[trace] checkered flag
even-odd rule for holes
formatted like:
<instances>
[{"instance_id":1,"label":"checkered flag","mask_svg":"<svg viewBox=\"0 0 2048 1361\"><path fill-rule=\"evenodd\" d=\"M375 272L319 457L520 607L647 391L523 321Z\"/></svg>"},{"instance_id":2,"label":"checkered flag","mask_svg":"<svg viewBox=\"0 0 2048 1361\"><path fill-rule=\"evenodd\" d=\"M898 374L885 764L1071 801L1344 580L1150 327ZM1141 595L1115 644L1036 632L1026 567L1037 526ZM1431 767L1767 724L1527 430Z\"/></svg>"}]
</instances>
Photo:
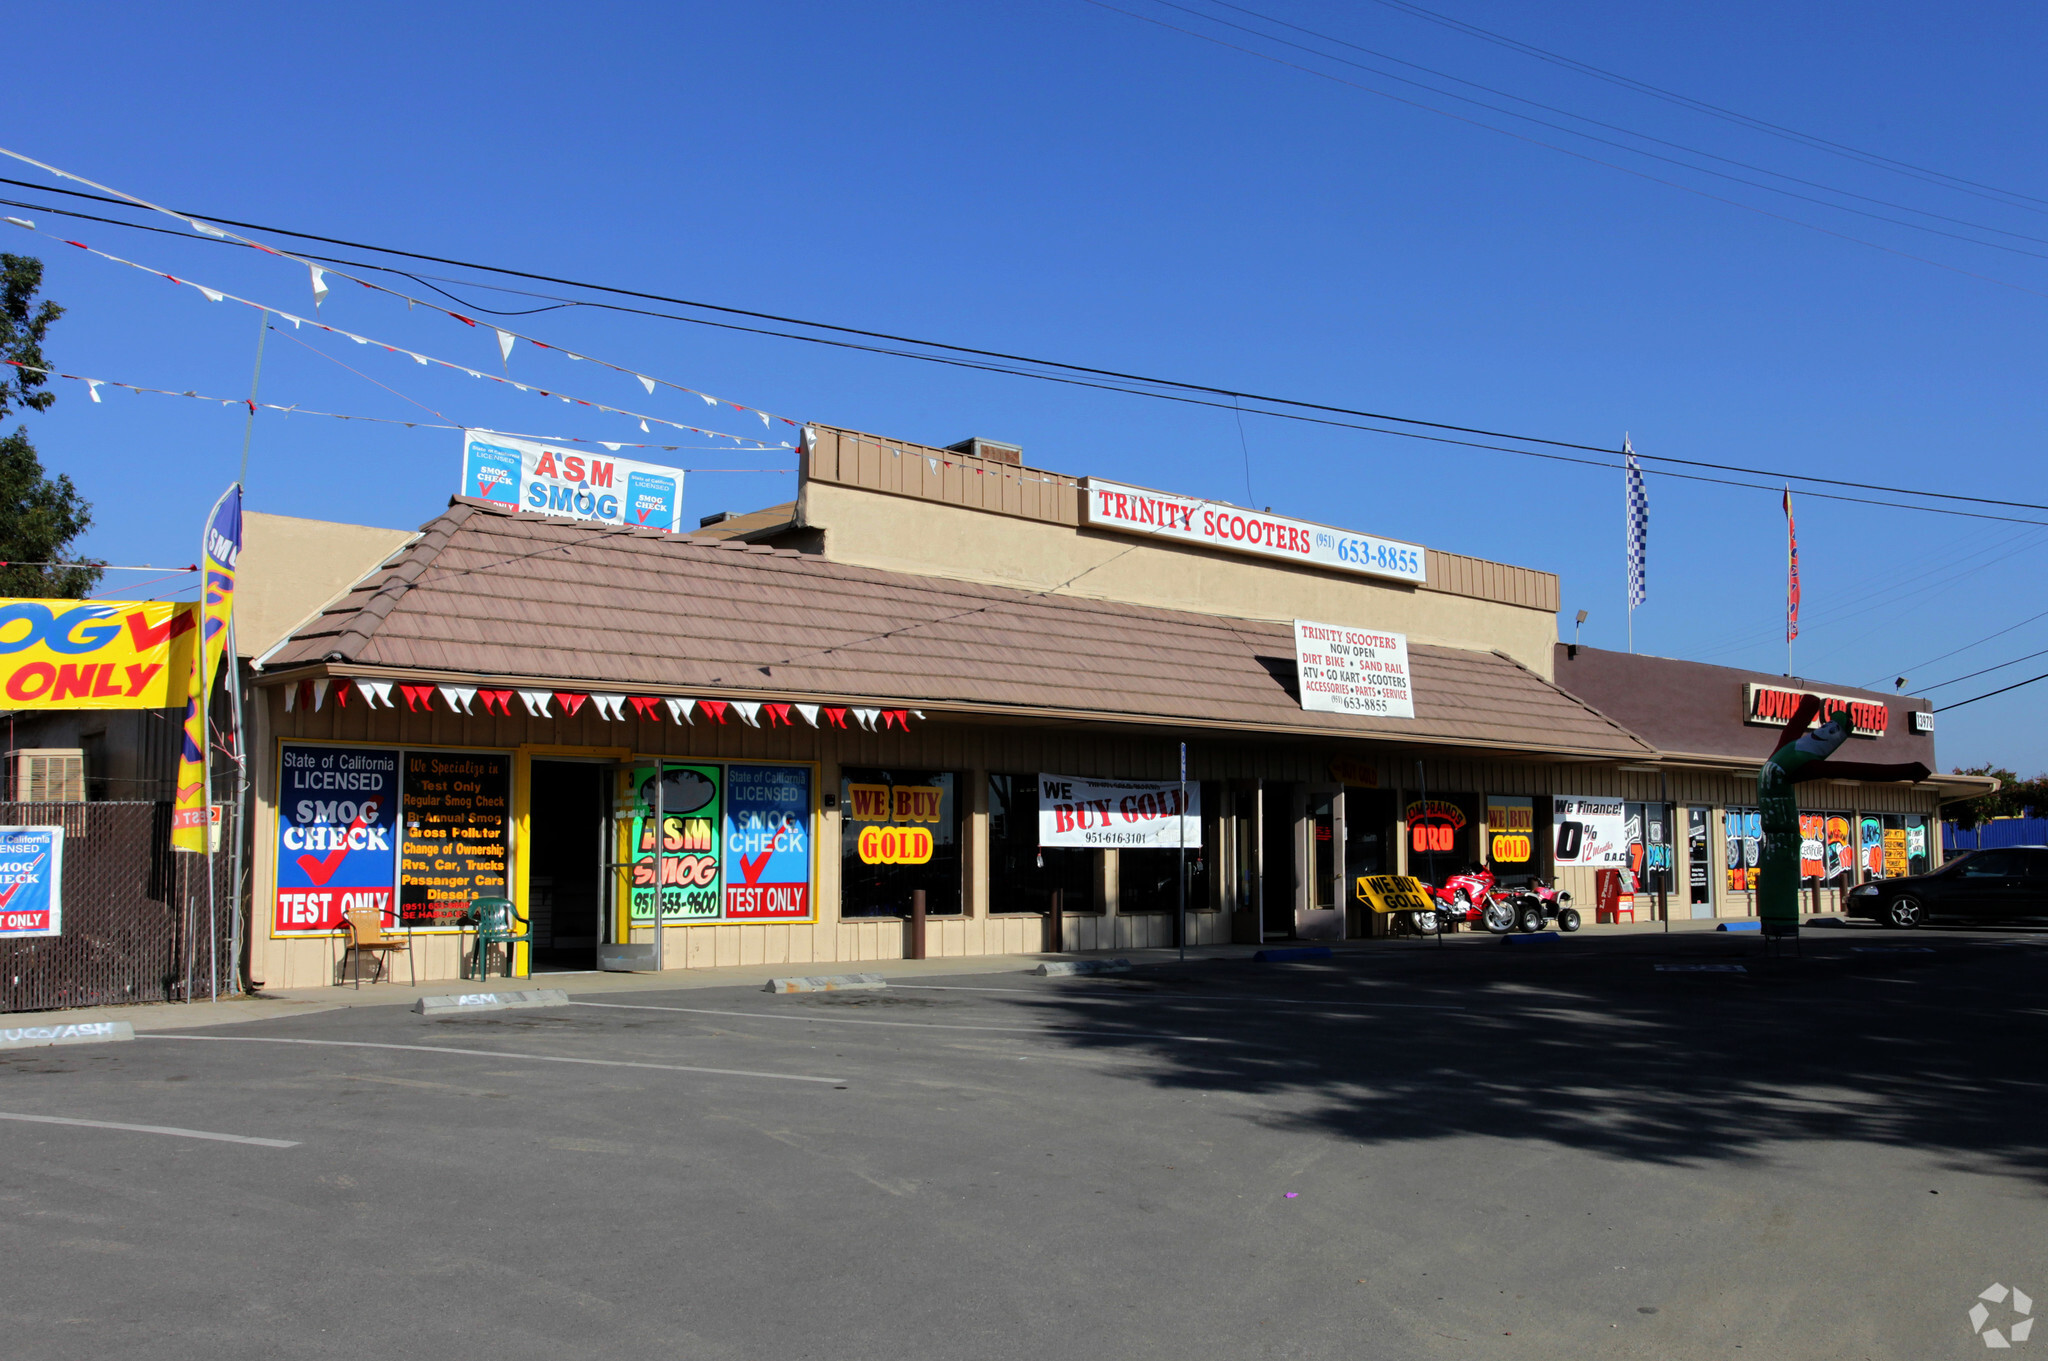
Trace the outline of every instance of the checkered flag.
<instances>
[{"instance_id":1,"label":"checkered flag","mask_svg":"<svg viewBox=\"0 0 2048 1361\"><path fill-rule=\"evenodd\" d=\"M1648 513L1647 495L1640 468L1630 443L1625 438L1625 493L1627 516L1626 540L1627 545L1628 596L1630 609L1644 604L1647 598L1646 567Z\"/></svg>"}]
</instances>

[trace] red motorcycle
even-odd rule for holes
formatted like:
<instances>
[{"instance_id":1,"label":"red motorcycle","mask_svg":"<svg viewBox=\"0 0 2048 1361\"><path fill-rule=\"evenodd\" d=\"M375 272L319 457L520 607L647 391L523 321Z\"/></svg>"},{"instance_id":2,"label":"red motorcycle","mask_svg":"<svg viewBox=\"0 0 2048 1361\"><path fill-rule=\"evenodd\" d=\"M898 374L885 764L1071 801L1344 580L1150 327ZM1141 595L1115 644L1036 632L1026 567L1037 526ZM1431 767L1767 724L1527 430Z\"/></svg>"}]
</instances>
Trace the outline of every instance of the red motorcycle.
<instances>
[{"instance_id":1,"label":"red motorcycle","mask_svg":"<svg viewBox=\"0 0 2048 1361\"><path fill-rule=\"evenodd\" d=\"M1576 931L1581 923L1578 911L1570 906L1570 894L1532 880L1525 886L1509 886L1498 883L1491 871L1476 863L1468 871L1447 877L1443 884L1433 888L1438 907L1411 914L1418 931L1431 935L1444 927L1477 923L1493 934L1540 930L1553 917L1562 931Z\"/></svg>"}]
</instances>

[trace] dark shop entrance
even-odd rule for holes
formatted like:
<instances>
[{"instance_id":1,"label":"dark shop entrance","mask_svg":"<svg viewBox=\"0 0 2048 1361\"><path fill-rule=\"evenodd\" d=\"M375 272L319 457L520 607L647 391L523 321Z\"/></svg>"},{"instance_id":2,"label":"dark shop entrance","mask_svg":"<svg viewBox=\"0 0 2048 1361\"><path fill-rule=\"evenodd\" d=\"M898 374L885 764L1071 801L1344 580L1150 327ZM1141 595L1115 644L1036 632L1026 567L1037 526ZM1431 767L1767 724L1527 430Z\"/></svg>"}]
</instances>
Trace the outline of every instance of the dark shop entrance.
<instances>
[{"instance_id":1,"label":"dark shop entrance","mask_svg":"<svg viewBox=\"0 0 2048 1361\"><path fill-rule=\"evenodd\" d=\"M597 948L602 937L612 782L618 767L609 762L535 760L530 767L528 815L528 905L533 935L533 957L535 970L595 970Z\"/></svg>"}]
</instances>

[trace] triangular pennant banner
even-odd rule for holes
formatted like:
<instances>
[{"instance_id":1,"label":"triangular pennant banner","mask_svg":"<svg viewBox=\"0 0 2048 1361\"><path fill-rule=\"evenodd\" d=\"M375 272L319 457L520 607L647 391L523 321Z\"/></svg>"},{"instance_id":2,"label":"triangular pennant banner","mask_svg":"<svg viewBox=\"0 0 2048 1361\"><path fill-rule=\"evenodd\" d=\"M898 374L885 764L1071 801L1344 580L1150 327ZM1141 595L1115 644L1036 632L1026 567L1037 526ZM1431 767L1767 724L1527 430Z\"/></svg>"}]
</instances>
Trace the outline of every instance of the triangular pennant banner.
<instances>
[{"instance_id":1,"label":"triangular pennant banner","mask_svg":"<svg viewBox=\"0 0 2048 1361\"><path fill-rule=\"evenodd\" d=\"M698 701L698 708L707 713L717 723L724 724L727 705L725 701L709 700Z\"/></svg>"},{"instance_id":2,"label":"triangular pennant banner","mask_svg":"<svg viewBox=\"0 0 2048 1361\"><path fill-rule=\"evenodd\" d=\"M310 682L312 706L315 712L319 712L331 682L328 678L316 678Z\"/></svg>"},{"instance_id":3,"label":"triangular pennant banner","mask_svg":"<svg viewBox=\"0 0 2048 1361\"><path fill-rule=\"evenodd\" d=\"M396 707L390 699L391 682L377 682L358 679L356 683L357 687L363 694L369 708L383 707L388 708Z\"/></svg>"},{"instance_id":4,"label":"triangular pennant banner","mask_svg":"<svg viewBox=\"0 0 2048 1361\"><path fill-rule=\"evenodd\" d=\"M588 698L587 694L572 692L553 692L553 696L561 705L566 716L575 716Z\"/></svg>"},{"instance_id":5,"label":"triangular pennant banner","mask_svg":"<svg viewBox=\"0 0 2048 1361\"><path fill-rule=\"evenodd\" d=\"M476 687L441 685L438 690L452 712L472 713L471 702L478 692Z\"/></svg>"},{"instance_id":6,"label":"triangular pennant banner","mask_svg":"<svg viewBox=\"0 0 2048 1361\"><path fill-rule=\"evenodd\" d=\"M515 335L499 328L496 333L501 354L501 361L509 361L509 356L515 341Z\"/></svg>"},{"instance_id":7,"label":"triangular pennant banner","mask_svg":"<svg viewBox=\"0 0 2048 1361\"><path fill-rule=\"evenodd\" d=\"M285 712L289 713L294 711L298 700L304 690L306 682L300 681L285 687L283 698Z\"/></svg>"},{"instance_id":8,"label":"triangular pennant banner","mask_svg":"<svg viewBox=\"0 0 2048 1361\"><path fill-rule=\"evenodd\" d=\"M481 689L476 692L486 714L495 712L507 717L511 717L510 704L515 694L513 690Z\"/></svg>"},{"instance_id":9,"label":"triangular pennant banner","mask_svg":"<svg viewBox=\"0 0 2048 1361\"><path fill-rule=\"evenodd\" d=\"M317 266L309 266L312 290L317 308L324 300L329 291L328 287L325 282L325 271Z\"/></svg>"},{"instance_id":10,"label":"triangular pennant banner","mask_svg":"<svg viewBox=\"0 0 2048 1361\"><path fill-rule=\"evenodd\" d=\"M522 689L517 692L524 703L529 715L535 717L550 717L549 703L553 696L551 691Z\"/></svg>"},{"instance_id":11,"label":"triangular pennant banner","mask_svg":"<svg viewBox=\"0 0 2048 1361\"><path fill-rule=\"evenodd\" d=\"M431 701L436 688L428 685L401 684L399 688L410 712L416 712L422 709L431 710Z\"/></svg>"},{"instance_id":12,"label":"triangular pennant banner","mask_svg":"<svg viewBox=\"0 0 2048 1361\"><path fill-rule=\"evenodd\" d=\"M659 715L660 698L651 696L631 696L628 701L639 718L648 721L658 721Z\"/></svg>"},{"instance_id":13,"label":"triangular pennant banner","mask_svg":"<svg viewBox=\"0 0 2048 1361\"><path fill-rule=\"evenodd\" d=\"M689 716L696 704L695 699L670 697L665 701L673 720L679 724L687 722L694 726L694 720Z\"/></svg>"},{"instance_id":14,"label":"triangular pennant banner","mask_svg":"<svg viewBox=\"0 0 2048 1361\"><path fill-rule=\"evenodd\" d=\"M759 728L758 715L762 705L758 702L734 701L731 705L743 722L750 726Z\"/></svg>"},{"instance_id":15,"label":"triangular pennant banner","mask_svg":"<svg viewBox=\"0 0 2048 1361\"><path fill-rule=\"evenodd\" d=\"M779 721L783 726L793 726L790 716L792 706L788 704L780 704L770 703L763 706L764 710L770 715L770 726Z\"/></svg>"},{"instance_id":16,"label":"triangular pennant banner","mask_svg":"<svg viewBox=\"0 0 2048 1361\"><path fill-rule=\"evenodd\" d=\"M832 726L842 729L846 728L846 722L848 710L842 707L824 707L823 712Z\"/></svg>"},{"instance_id":17,"label":"triangular pennant banner","mask_svg":"<svg viewBox=\"0 0 2048 1361\"><path fill-rule=\"evenodd\" d=\"M613 721L623 721L626 696L619 694L593 694L591 698L601 717Z\"/></svg>"},{"instance_id":18,"label":"triangular pennant banner","mask_svg":"<svg viewBox=\"0 0 2048 1361\"><path fill-rule=\"evenodd\" d=\"M820 706L812 704L796 704L792 706L799 715L813 728L818 727L818 722Z\"/></svg>"},{"instance_id":19,"label":"triangular pennant banner","mask_svg":"<svg viewBox=\"0 0 2048 1361\"><path fill-rule=\"evenodd\" d=\"M881 712L878 708L856 708L853 712L863 728L869 731L875 731L877 722Z\"/></svg>"}]
</instances>

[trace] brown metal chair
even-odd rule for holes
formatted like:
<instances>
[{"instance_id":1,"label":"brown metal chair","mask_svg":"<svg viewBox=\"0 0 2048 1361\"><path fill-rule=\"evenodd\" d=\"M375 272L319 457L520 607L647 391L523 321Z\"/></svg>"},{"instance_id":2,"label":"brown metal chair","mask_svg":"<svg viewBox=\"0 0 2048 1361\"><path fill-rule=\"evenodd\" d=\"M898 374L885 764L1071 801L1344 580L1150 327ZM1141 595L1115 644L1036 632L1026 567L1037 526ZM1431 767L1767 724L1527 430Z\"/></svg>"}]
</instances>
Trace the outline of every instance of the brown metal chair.
<instances>
[{"instance_id":1,"label":"brown metal chair","mask_svg":"<svg viewBox=\"0 0 2048 1361\"><path fill-rule=\"evenodd\" d=\"M345 913L344 968L348 950L354 950L356 957L355 987L361 987L361 960L366 951L373 954L378 962L375 982L383 979L388 953L401 950L408 955L409 968L416 983L416 968L410 953L408 936L389 935L384 931L382 910L372 907L351 909Z\"/></svg>"}]
</instances>

